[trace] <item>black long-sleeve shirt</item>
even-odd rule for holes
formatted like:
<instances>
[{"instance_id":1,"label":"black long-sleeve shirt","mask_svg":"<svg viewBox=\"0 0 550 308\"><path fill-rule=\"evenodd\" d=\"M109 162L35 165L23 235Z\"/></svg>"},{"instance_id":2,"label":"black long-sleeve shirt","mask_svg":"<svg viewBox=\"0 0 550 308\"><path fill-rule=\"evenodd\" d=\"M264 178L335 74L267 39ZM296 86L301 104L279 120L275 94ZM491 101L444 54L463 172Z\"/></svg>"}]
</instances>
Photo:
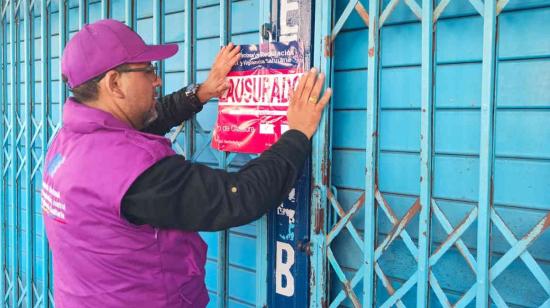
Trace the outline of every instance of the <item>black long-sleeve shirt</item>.
<instances>
[{"instance_id":1,"label":"black long-sleeve shirt","mask_svg":"<svg viewBox=\"0 0 550 308\"><path fill-rule=\"evenodd\" d=\"M215 231L245 224L258 218L282 202L292 187L301 170L310 151L310 142L304 134L296 130L291 130L282 135L279 141L257 158L250 161L237 172L228 172L188 161L182 156L176 155L162 159L139 176L129 189L122 200L121 213L129 221L137 225L146 224L160 228L179 229L189 231ZM142 131L163 135L168 132L170 128L183 122L202 109L202 104L185 96L182 90L161 99L157 105L159 117Z\"/></svg>"}]
</instances>

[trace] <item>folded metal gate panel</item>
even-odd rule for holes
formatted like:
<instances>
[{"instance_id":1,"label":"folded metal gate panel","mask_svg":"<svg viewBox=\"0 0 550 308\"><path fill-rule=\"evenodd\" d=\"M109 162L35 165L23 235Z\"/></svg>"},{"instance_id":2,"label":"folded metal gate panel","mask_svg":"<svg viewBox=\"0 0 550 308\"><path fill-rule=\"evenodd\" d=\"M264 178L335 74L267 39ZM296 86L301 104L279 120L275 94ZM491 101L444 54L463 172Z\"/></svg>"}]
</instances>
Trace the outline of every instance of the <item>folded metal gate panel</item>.
<instances>
[{"instance_id":1,"label":"folded metal gate panel","mask_svg":"<svg viewBox=\"0 0 550 308\"><path fill-rule=\"evenodd\" d=\"M164 63L161 70L164 83L162 91L166 94L176 90L188 83L204 81L219 46L231 41L242 44L259 42L259 26L268 20L270 7L267 1L254 0L234 1L223 0L205 1L117 0L89 1L82 0L54 1L2 0L0 4L1 85L0 90L1 103L0 202L2 206L0 212L1 233L0 238L0 307L53 307L53 286L50 255L42 223L39 192L41 183L42 158L48 143L59 127L63 102L69 93L60 81L60 66L59 55L68 39L84 24L103 18L113 18L123 21L140 33L148 43L178 43L180 47L178 54ZM262 218L257 222L225 232L202 234L209 245L207 268L207 284L211 297L210 306L262 306L266 303L267 247L266 219ZM184 154L189 158L215 167L233 169L245 163L251 157L212 151L209 147L210 134L216 115L217 106L214 101L206 105L205 110L192 122L173 130L169 135L177 152Z\"/></svg>"},{"instance_id":2,"label":"folded metal gate panel","mask_svg":"<svg viewBox=\"0 0 550 308\"><path fill-rule=\"evenodd\" d=\"M313 63L328 74L327 84L335 87L334 98L314 140L312 188L310 306L473 306L504 305L549 307L550 303L550 236L548 231L550 202L550 120L550 36L549 32L550 0L506 0L370 1L315 1ZM270 20L270 6L267 0L140 1L120 0L87 1L83 0L60 1L2 0L0 4L0 137L0 307L53 307L51 260L42 224L39 197L42 160L47 145L59 127L62 103L69 94L60 81L59 55L69 37L84 24L106 16L122 20L137 30L150 43L177 42L181 51L162 66L165 94L191 82L204 80L217 49L227 42L258 43L260 26ZM209 306L263 306L267 300L267 228L265 219L227 232L202 234L208 243L207 284L212 300ZM209 143L217 108L214 100L191 122L170 132L176 150L189 158L219 168L235 169L249 160L249 156L211 151Z\"/></svg>"},{"instance_id":3,"label":"folded metal gate panel","mask_svg":"<svg viewBox=\"0 0 550 308\"><path fill-rule=\"evenodd\" d=\"M368 1L351 0L316 2L316 64L330 74L335 95L322 133L316 136L313 201L320 217L312 217L312 244L315 248L312 260L312 306L444 306L489 305L548 306L550 302L548 228L550 217L549 109L550 105L549 78L550 34L547 30L550 14L548 1Z\"/></svg>"}]
</instances>

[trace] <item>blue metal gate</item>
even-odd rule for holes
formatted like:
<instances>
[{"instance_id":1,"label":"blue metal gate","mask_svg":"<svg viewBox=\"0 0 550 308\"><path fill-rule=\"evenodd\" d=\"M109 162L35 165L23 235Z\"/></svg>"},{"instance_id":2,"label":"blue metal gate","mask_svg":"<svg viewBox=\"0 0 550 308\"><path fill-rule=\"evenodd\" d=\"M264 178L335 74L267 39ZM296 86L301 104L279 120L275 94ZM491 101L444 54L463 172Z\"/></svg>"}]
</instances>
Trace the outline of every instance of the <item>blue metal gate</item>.
<instances>
[{"instance_id":1,"label":"blue metal gate","mask_svg":"<svg viewBox=\"0 0 550 308\"><path fill-rule=\"evenodd\" d=\"M314 188L312 203L318 214L312 218L312 307L327 306L399 306L478 306L550 306L549 251L550 199L550 1L472 0L468 1L396 0L374 1L317 1L315 21L315 64L331 75L326 84L335 87L332 108L314 141Z\"/></svg>"},{"instance_id":2,"label":"blue metal gate","mask_svg":"<svg viewBox=\"0 0 550 308\"><path fill-rule=\"evenodd\" d=\"M550 0L382 0L315 0L312 56L314 65L328 74L327 84L334 87L334 97L313 141L310 243L310 307L365 306L479 306L550 307L550 295L550 140ZM69 37L85 23L108 17L124 21L139 32L148 43L175 42L181 46L178 55L162 64L163 93L169 93L190 82L204 80L219 46L230 41L240 44L259 43L261 25L271 22L271 1L267 0L96 0L0 0L0 307L53 307L51 259L42 223L40 204L41 169L47 144L59 127L63 102L69 93L60 80L59 55ZM267 259L267 220L263 218L254 223L224 232L202 234L209 245L206 282L211 296L211 307L265 307L268 296L268 269L275 262ZM236 170L252 157L246 155L216 152L209 145L218 105L212 100L194 120L168 134L177 152L214 167ZM301 0L284 0L294 5Z\"/></svg>"},{"instance_id":3,"label":"blue metal gate","mask_svg":"<svg viewBox=\"0 0 550 308\"><path fill-rule=\"evenodd\" d=\"M1 60L0 89L2 121L0 127L1 144L0 211L1 234L0 243L0 307L53 307L51 259L42 223L40 201L41 169L47 144L59 127L62 103L69 94L66 88L60 81L60 52L70 36L86 23L103 18L116 18L134 28L149 43L177 43L181 46L178 54L164 63L161 70L164 82L163 93L170 93L191 82L204 81L218 48L230 41L240 44L258 43L260 24L270 21L270 1L251 0L237 1L222 0L174 1L148 0L56 1L2 0L1 5L0 31ZM254 223L224 232L202 234L209 246L207 266L207 286L210 292L212 307L243 306L264 306L267 300L267 219L263 218ZM251 156L213 151L208 145L218 106L214 100L191 122L172 131L169 135L177 152L191 159L219 168L234 169L244 164Z\"/></svg>"}]
</instances>

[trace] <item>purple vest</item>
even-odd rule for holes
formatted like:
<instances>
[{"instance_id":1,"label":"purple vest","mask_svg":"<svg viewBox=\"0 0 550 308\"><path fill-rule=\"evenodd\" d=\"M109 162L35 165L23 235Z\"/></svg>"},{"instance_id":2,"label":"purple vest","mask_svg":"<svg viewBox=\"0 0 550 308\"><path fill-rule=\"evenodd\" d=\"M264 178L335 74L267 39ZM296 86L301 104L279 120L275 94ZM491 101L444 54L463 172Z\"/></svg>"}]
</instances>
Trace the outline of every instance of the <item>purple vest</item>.
<instances>
[{"instance_id":1,"label":"purple vest","mask_svg":"<svg viewBox=\"0 0 550 308\"><path fill-rule=\"evenodd\" d=\"M175 154L166 138L137 131L107 113L78 103L68 99L64 107L63 126L49 148L43 175L42 204L47 234L53 255L55 302L57 307L205 307L209 300L204 281L207 246L197 233L172 230L159 230L148 225L138 226L131 224L121 217L120 206L123 196L137 177L143 172L161 159Z\"/></svg>"}]
</instances>

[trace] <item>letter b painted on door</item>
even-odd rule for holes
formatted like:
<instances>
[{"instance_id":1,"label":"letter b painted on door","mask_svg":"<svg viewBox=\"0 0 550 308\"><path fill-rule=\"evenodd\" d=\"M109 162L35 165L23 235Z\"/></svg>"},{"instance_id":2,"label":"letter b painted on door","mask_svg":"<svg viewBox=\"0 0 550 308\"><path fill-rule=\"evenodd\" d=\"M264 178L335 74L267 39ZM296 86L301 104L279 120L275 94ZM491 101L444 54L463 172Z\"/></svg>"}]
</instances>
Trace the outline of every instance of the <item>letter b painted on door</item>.
<instances>
[{"instance_id":1,"label":"letter b painted on door","mask_svg":"<svg viewBox=\"0 0 550 308\"><path fill-rule=\"evenodd\" d=\"M294 295L294 278L291 272L291 268L294 264L295 260L295 253L293 248L290 244L278 241L277 240L276 251L276 293L286 296L290 297ZM283 282L283 277L286 279ZM283 258L284 255L287 258Z\"/></svg>"}]
</instances>

